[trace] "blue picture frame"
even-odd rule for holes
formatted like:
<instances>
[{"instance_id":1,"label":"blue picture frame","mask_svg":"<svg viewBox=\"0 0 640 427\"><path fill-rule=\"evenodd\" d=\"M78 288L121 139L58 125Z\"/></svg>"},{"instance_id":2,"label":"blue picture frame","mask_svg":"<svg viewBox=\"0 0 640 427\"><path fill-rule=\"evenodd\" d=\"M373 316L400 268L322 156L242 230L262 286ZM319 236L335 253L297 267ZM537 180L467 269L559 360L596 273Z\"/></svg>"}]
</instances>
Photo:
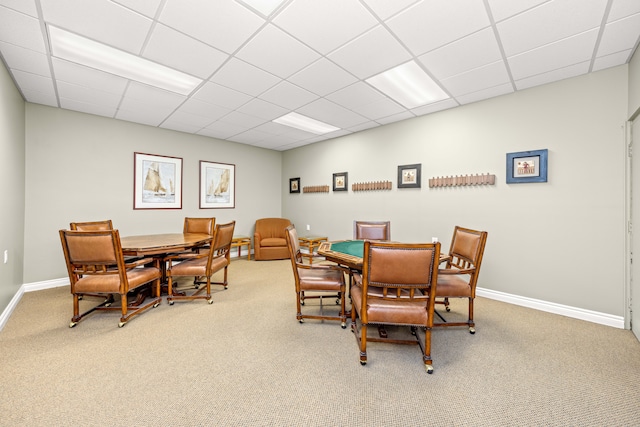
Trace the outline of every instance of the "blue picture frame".
<instances>
[{"instance_id":1,"label":"blue picture frame","mask_svg":"<svg viewBox=\"0 0 640 427\"><path fill-rule=\"evenodd\" d=\"M540 149L542 150L525 151L521 152L507 153L507 162L506 183L530 183L547 182L548 164L548 149Z\"/></svg>"}]
</instances>

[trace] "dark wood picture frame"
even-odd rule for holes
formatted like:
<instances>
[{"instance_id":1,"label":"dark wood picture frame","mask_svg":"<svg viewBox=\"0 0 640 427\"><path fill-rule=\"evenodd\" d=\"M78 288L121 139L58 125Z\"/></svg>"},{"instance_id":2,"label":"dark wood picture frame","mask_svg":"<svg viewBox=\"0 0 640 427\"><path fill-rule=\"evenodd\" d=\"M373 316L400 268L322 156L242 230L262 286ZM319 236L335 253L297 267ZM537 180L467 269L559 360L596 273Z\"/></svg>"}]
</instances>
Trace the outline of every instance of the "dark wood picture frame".
<instances>
[{"instance_id":1,"label":"dark wood picture frame","mask_svg":"<svg viewBox=\"0 0 640 427\"><path fill-rule=\"evenodd\" d=\"M398 165L398 178L397 188L421 188L421 164L413 164L409 165Z\"/></svg>"},{"instance_id":2,"label":"dark wood picture frame","mask_svg":"<svg viewBox=\"0 0 640 427\"><path fill-rule=\"evenodd\" d=\"M298 177L296 178L290 178L289 181L289 193L300 193L300 178Z\"/></svg>"},{"instance_id":3,"label":"dark wood picture frame","mask_svg":"<svg viewBox=\"0 0 640 427\"><path fill-rule=\"evenodd\" d=\"M339 173L334 173L332 182L333 184L333 191L348 191L348 172L341 172Z\"/></svg>"}]
</instances>

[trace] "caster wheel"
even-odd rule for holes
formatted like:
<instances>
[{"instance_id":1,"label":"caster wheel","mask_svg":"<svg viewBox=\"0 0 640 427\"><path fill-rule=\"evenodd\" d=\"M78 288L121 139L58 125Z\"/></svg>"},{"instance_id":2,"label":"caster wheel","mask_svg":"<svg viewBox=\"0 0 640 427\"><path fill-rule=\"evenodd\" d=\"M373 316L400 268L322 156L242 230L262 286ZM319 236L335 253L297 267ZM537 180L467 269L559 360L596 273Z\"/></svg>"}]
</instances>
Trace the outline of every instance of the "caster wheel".
<instances>
[{"instance_id":1,"label":"caster wheel","mask_svg":"<svg viewBox=\"0 0 640 427\"><path fill-rule=\"evenodd\" d=\"M365 366L367 362L365 361L360 361L360 364L363 366Z\"/></svg>"},{"instance_id":2,"label":"caster wheel","mask_svg":"<svg viewBox=\"0 0 640 427\"><path fill-rule=\"evenodd\" d=\"M125 322L119 322L118 325L119 328L121 328L127 323Z\"/></svg>"},{"instance_id":3,"label":"caster wheel","mask_svg":"<svg viewBox=\"0 0 640 427\"><path fill-rule=\"evenodd\" d=\"M72 322L69 324L69 328L72 328L76 326L77 324L76 322Z\"/></svg>"},{"instance_id":4,"label":"caster wheel","mask_svg":"<svg viewBox=\"0 0 640 427\"><path fill-rule=\"evenodd\" d=\"M304 319L300 319L299 322L301 324L305 323L304 322Z\"/></svg>"},{"instance_id":5,"label":"caster wheel","mask_svg":"<svg viewBox=\"0 0 640 427\"><path fill-rule=\"evenodd\" d=\"M446 309L447 312L450 312L451 311L450 307L447 306Z\"/></svg>"},{"instance_id":6,"label":"caster wheel","mask_svg":"<svg viewBox=\"0 0 640 427\"><path fill-rule=\"evenodd\" d=\"M434 370L433 366L431 365L425 365L426 370L427 374L432 374Z\"/></svg>"},{"instance_id":7,"label":"caster wheel","mask_svg":"<svg viewBox=\"0 0 640 427\"><path fill-rule=\"evenodd\" d=\"M474 327L470 327L469 330L470 334L475 334L475 332L476 332Z\"/></svg>"},{"instance_id":8,"label":"caster wheel","mask_svg":"<svg viewBox=\"0 0 640 427\"><path fill-rule=\"evenodd\" d=\"M346 322L342 322L341 324L341 328L344 329L346 329Z\"/></svg>"},{"instance_id":9,"label":"caster wheel","mask_svg":"<svg viewBox=\"0 0 640 427\"><path fill-rule=\"evenodd\" d=\"M208 299L210 300L207 300L208 304L211 304L209 305L213 304L213 300L212 299Z\"/></svg>"},{"instance_id":10,"label":"caster wheel","mask_svg":"<svg viewBox=\"0 0 640 427\"><path fill-rule=\"evenodd\" d=\"M304 306L305 305L304 301L301 301L301 305Z\"/></svg>"},{"instance_id":11,"label":"caster wheel","mask_svg":"<svg viewBox=\"0 0 640 427\"><path fill-rule=\"evenodd\" d=\"M340 299L336 299L336 305L340 305L341 300Z\"/></svg>"},{"instance_id":12,"label":"caster wheel","mask_svg":"<svg viewBox=\"0 0 640 427\"><path fill-rule=\"evenodd\" d=\"M156 302L153 306L153 308L157 308L160 304L159 301L157 304Z\"/></svg>"},{"instance_id":13,"label":"caster wheel","mask_svg":"<svg viewBox=\"0 0 640 427\"><path fill-rule=\"evenodd\" d=\"M168 305L174 305L174 301L172 300L167 302L170 304Z\"/></svg>"},{"instance_id":14,"label":"caster wheel","mask_svg":"<svg viewBox=\"0 0 640 427\"><path fill-rule=\"evenodd\" d=\"M107 303L106 304L105 302L104 307L110 307L111 305L111 303L109 302Z\"/></svg>"}]
</instances>

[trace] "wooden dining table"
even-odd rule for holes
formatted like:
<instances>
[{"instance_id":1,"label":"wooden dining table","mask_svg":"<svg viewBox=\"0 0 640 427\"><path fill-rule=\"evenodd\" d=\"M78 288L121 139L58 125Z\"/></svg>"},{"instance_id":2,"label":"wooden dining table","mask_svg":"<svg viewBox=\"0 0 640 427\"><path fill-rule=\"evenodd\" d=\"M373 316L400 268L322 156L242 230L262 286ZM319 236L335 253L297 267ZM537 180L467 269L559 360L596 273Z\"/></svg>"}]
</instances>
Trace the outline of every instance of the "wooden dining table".
<instances>
[{"instance_id":1,"label":"wooden dining table","mask_svg":"<svg viewBox=\"0 0 640 427\"><path fill-rule=\"evenodd\" d=\"M125 236L121 238L121 243L122 251L125 256L150 257L154 257L160 259L160 267L162 274L162 281L163 291L166 287L166 264L162 259L168 255L200 247L211 243L212 236L205 233L166 233L160 234ZM131 305L139 306L150 293L150 287L145 287L139 291Z\"/></svg>"}]
</instances>

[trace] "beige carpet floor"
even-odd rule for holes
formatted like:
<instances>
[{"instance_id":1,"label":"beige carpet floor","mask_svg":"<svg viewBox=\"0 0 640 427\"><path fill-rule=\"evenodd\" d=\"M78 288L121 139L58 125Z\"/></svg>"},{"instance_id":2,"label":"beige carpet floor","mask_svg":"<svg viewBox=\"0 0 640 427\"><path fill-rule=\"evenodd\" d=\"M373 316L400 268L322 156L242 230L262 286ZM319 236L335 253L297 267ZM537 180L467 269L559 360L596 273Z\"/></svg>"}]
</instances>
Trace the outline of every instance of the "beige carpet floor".
<instances>
[{"instance_id":1,"label":"beige carpet floor","mask_svg":"<svg viewBox=\"0 0 640 427\"><path fill-rule=\"evenodd\" d=\"M371 343L368 348L369 364L360 366L357 345L349 328L341 329L339 323L308 320L303 324L296 322L293 278L289 260L262 262L234 259L229 269L229 289L215 291L213 305L200 301L164 304L132 320L123 328L117 328L119 314L98 312L69 329L73 303L66 287L25 294L0 335L0 426L441 426L640 426L640 344L631 332L480 298L476 302L477 333L471 336L465 328L441 329L434 331L432 352L435 374L426 375L418 346ZM449 318L464 318L465 304L457 301ZM324 300L323 310L336 309L330 301Z\"/></svg>"}]
</instances>

